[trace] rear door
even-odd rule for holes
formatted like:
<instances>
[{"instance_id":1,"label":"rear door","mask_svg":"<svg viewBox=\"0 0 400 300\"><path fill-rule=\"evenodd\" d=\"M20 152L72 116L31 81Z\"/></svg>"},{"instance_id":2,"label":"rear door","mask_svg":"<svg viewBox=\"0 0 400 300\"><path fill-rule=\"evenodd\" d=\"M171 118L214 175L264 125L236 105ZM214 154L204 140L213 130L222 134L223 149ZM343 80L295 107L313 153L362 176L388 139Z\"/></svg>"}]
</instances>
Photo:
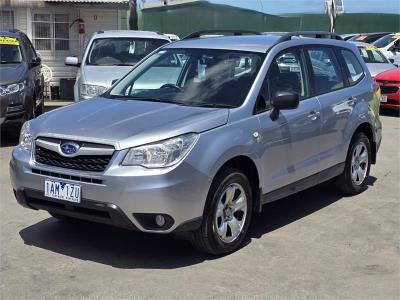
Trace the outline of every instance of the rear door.
<instances>
[{"instance_id":1,"label":"rear door","mask_svg":"<svg viewBox=\"0 0 400 300\"><path fill-rule=\"evenodd\" d=\"M321 116L322 120L320 142L320 157L322 169L327 169L340 163L344 162L348 144L344 141L345 131L349 117L359 96L357 93L353 94L351 88L348 88L348 79L345 73L344 66L340 63L339 50L332 46L328 47L317 45L315 46L308 46L306 51L311 67L314 94L318 99L321 105ZM361 75L358 74L359 70L351 70L354 75L354 80L359 80Z\"/></svg>"},{"instance_id":2,"label":"rear door","mask_svg":"<svg viewBox=\"0 0 400 300\"><path fill-rule=\"evenodd\" d=\"M320 106L316 97L312 97L311 93L305 56L300 47L286 49L276 56L270 67L266 77L265 86L267 98L265 112L259 114L259 119L261 131L261 158L263 170L263 192L269 192L292 183L319 172L319 138L321 122L320 117ZM289 110L281 110L278 119L273 122L269 116L270 112L269 99L280 92L291 92L298 93L301 101L297 109Z\"/></svg>"}]
</instances>

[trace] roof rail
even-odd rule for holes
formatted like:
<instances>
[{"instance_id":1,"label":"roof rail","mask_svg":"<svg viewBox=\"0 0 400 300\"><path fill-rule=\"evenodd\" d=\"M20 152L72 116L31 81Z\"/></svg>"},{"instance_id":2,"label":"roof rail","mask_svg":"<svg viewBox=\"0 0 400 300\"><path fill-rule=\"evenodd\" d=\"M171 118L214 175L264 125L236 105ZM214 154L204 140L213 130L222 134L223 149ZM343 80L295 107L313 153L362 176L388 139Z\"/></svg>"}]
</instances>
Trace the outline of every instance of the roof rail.
<instances>
[{"instance_id":1,"label":"roof rail","mask_svg":"<svg viewBox=\"0 0 400 300\"><path fill-rule=\"evenodd\" d=\"M214 29L212 30L205 30L194 32L183 38L182 40L192 39L199 38L203 35L208 34L213 34L230 33L235 36L246 35L261 35L261 33L256 31L248 30L232 30L226 29L228 30L222 29Z\"/></svg>"},{"instance_id":2,"label":"roof rail","mask_svg":"<svg viewBox=\"0 0 400 300\"><path fill-rule=\"evenodd\" d=\"M314 38L318 38L322 39L324 38L338 40L342 40L344 39L340 36L334 33L325 31L298 31L296 32L292 32L285 34L279 39L277 43L280 43L291 40L292 37L310 36Z\"/></svg>"}]
</instances>

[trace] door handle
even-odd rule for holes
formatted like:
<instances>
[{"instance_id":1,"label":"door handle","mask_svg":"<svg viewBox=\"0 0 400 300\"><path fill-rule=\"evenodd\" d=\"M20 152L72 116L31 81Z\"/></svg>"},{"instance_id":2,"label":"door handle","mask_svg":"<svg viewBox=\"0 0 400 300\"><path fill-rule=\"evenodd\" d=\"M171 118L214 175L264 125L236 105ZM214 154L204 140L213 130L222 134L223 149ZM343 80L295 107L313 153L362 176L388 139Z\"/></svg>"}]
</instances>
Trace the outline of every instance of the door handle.
<instances>
[{"instance_id":1,"label":"door handle","mask_svg":"<svg viewBox=\"0 0 400 300\"><path fill-rule=\"evenodd\" d=\"M356 97L352 96L348 98L347 103L349 106L353 106L355 103L357 99Z\"/></svg>"},{"instance_id":2,"label":"door handle","mask_svg":"<svg viewBox=\"0 0 400 300\"><path fill-rule=\"evenodd\" d=\"M314 110L312 111L311 111L307 117L312 120L314 121L318 119L320 115L320 112Z\"/></svg>"}]
</instances>

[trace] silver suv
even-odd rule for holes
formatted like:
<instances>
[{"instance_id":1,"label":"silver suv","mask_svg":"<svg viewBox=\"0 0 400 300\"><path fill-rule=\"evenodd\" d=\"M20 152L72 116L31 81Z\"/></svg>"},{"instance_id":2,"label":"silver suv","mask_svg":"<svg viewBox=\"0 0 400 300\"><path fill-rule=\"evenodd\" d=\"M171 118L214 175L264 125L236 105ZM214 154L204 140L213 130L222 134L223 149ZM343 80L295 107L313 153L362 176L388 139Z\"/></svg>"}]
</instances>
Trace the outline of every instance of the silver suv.
<instances>
[{"instance_id":1,"label":"silver suv","mask_svg":"<svg viewBox=\"0 0 400 300\"><path fill-rule=\"evenodd\" d=\"M193 34L181 41L166 45L152 53L98 98L77 103L45 114L25 124L22 129L19 144L13 151L10 167L12 185L19 203L27 208L47 210L55 218L71 221L75 218L110 224L144 232L161 233L184 233L190 236L195 247L212 254L221 254L236 251L244 239L253 215L261 211L262 205L336 177L338 188L349 195L364 191L371 164L375 163L381 139L381 123L379 119L379 88L375 85L355 45L341 40L337 35L321 32L288 33L282 36L235 32L231 35L201 38L201 34Z\"/></svg>"}]
</instances>

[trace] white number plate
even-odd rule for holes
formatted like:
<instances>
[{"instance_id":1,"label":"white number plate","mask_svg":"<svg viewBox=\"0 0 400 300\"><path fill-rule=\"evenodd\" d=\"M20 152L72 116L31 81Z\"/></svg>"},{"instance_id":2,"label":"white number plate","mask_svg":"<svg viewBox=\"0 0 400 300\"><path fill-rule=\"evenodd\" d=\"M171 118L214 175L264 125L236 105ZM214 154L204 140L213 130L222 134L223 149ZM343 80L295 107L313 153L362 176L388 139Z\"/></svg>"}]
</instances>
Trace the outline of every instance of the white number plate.
<instances>
[{"instance_id":1,"label":"white number plate","mask_svg":"<svg viewBox=\"0 0 400 300\"><path fill-rule=\"evenodd\" d=\"M381 97L380 101L386 103L387 101L387 96L385 95L381 95Z\"/></svg>"},{"instance_id":2,"label":"white number plate","mask_svg":"<svg viewBox=\"0 0 400 300\"><path fill-rule=\"evenodd\" d=\"M64 182L60 181L55 181L46 179L45 182L45 196L48 197L61 200L77 203L80 203L81 199L81 186L79 185Z\"/></svg>"}]
</instances>

